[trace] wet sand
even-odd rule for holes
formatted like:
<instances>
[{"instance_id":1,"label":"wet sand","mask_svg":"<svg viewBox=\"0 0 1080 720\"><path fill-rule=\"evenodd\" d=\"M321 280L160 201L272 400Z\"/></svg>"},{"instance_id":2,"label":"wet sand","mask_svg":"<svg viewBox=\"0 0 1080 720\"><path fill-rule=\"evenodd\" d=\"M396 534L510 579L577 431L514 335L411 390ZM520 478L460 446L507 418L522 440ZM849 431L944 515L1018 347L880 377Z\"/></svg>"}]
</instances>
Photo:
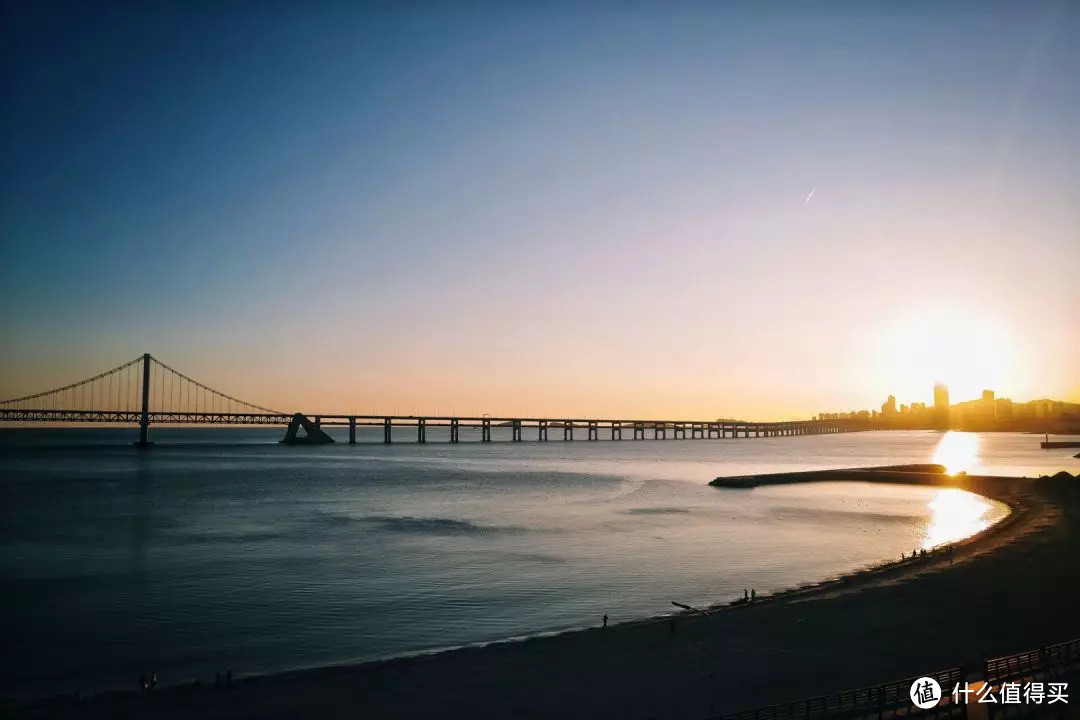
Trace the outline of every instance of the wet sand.
<instances>
[{"instance_id":1,"label":"wet sand","mask_svg":"<svg viewBox=\"0 0 1080 720\"><path fill-rule=\"evenodd\" d=\"M125 693L78 702L59 698L31 708L7 708L22 717L273 718L329 717L636 718L698 718L892 680L961 665L976 669L983 658L1016 652L1080 636L1080 622L1072 589L1080 566L1080 479L1058 477L1037 479L948 476L925 466L917 468L787 474L720 481L728 486L844 479L927 484L963 488L1009 504L1012 515L983 533L926 558L895 563L739 605L712 608L708 617L688 613L677 617L673 633L669 618L656 618L554 636L462 649L426 656L238 680L233 690L171 688L143 694Z\"/></svg>"}]
</instances>

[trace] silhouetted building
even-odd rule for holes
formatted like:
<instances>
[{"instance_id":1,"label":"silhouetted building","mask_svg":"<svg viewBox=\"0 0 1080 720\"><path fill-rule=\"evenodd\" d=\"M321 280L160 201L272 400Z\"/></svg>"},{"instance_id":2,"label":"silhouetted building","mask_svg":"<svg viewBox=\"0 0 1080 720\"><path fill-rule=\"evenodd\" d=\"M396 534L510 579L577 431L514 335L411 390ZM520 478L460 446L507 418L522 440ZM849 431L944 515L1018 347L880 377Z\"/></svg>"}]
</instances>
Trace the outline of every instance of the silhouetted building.
<instances>
[{"instance_id":1,"label":"silhouetted building","mask_svg":"<svg viewBox=\"0 0 1080 720\"><path fill-rule=\"evenodd\" d=\"M946 385L940 382L934 384L934 399L933 426L937 429L943 430L949 428L951 424L951 415L948 389Z\"/></svg>"},{"instance_id":2,"label":"silhouetted building","mask_svg":"<svg viewBox=\"0 0 1080 720\"><path fill-rule=\"evenodd\" d=\"M995 395L993 390L987 389L982 390L982 400L985 402L993 403L995 399Z\"/></svg>"},{"instance_id":3,"label":"silhouetted building","mask_svg":"<svg viewBox=\"0 0 1080 720\"><path fill-rule=\"evenodd\" d=\"M882 415L887 416L895 415L897 413L896 400L895 396L889 394L887 401L882 406Z\"/></svg>"},{"instance_id":4,"label":"silhouetted building","mask_svg":"<svg viewBox=\"0 0 1080 720\"><path fill-rule=\"evenodd\" d=\"M940 409L946 409L950 407L948 387L942 383L936 383L934 386L934 407Z\"/></svg>"}]
</instances>

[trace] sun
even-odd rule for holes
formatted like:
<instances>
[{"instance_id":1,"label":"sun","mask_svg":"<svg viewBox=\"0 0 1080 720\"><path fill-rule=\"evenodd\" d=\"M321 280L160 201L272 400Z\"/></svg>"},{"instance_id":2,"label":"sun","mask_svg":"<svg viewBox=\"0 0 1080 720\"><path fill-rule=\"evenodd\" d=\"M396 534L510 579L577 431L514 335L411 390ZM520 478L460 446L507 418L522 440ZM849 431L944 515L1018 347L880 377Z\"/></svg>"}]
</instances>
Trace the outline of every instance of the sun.
<instances>
[{"instance_id":1,"label":"sun","mask_svg":"<svg viewBox=\"0 0 1080 720\"><path fill-rule=\"evenodd\" d=\"M1013 354L1008 335L993 319L981 314L959 310L933 309L910 314L886 328L882 335L879 351L882 386L897 396L899 401L930 402L934 383L942 382L948 385L952 402L977 398L983 389L993 389L1002 394L1013 387Z\"/></svg>"}]
</instances>

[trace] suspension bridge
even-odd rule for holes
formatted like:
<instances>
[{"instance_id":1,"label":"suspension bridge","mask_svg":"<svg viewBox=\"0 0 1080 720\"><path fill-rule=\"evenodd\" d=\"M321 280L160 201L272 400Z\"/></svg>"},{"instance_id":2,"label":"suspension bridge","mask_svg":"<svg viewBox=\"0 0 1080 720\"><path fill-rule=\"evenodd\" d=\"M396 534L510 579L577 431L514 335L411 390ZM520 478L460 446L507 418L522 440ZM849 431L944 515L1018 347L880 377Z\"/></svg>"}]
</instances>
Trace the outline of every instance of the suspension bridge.
<instances>
[{"instance_id":1,"label":"suspension bridge","mask_svg":"<svg viewBox=\"0 0 1080 720\"><path fill-rule=\"evenodd\" d=\"M449 433L449 443L459 443L462 429L480 430L480 442L492 442L492 428L509 428L511 442L522 442L527 432L541 443L561 433L563 441L575 440L575 430L588 441L634 439L716 439L829 434L873 429L870 423L850 419L777 422L755 422L732 420L702 421L570 418L431 416L368 414L320 414L280 411L235 398L195 380L146 353L107 371L65 386L0 402L0 423L48 423L61 425L84 423L114 423L139 426L137 446L150 447L149 425L226 425L287 426L283 444L313 444L334 443L323 426L348 426L350 445L357 442L357 427L382 427L382 443L394 442L394 428L411 428L417 443L426 443L428 432L437 429Z\"/></svg>"}]
</instances>

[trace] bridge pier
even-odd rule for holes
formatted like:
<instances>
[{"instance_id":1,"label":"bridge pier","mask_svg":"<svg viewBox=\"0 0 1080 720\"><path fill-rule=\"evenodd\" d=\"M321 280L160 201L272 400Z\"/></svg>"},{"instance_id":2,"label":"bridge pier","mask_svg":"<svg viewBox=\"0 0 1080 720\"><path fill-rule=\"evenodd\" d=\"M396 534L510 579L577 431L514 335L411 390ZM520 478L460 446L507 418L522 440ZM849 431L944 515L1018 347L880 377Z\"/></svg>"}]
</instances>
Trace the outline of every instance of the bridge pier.
<instances>
[{"instance_id":1,"label":"bridge pier","mask_svg":"<svg viewBox=\"0 0 1080 720\"><path fill-rule=\"evenodd\" d=\"M567 421L563 425L563 441L573 441L573 424Z\"/></svg>"},{"instance_id":2,"label":"bridge pier","mask_svg":"<svg viewBox=\"0 0 1080 720\"><path fill-rule=\"evenodd\" d=\"M538 442L548 442L548 425L547 421L541 420L538 423Z\"/></svg>"},{"instance_id":3,"label":"bridge pier","mask_svg":"<svg viewBox=\"0 0 1080 720\"><path fill-rule=\"evenodd\" d=\"M633 440L645 440L645 429L643 423L634 423L633 428Z\"/></svg>"},{"instance_id":4,"label":"bridge pier","mask_svg":"<svg viewBox=\"0 0 1080 720\"><path fill-rule=\"evenodd\" d=\"M522 428L520 420L512 420L512 442L522 442Z\"/></svg>"},{"instance_id":5,"label":"bridge pier","mask_svg":"<svg viewBox=\"0 0 1080 720\"><path fill-rule=\"evenodd\" d=\"M659 423L653 425L654 431L654 439L666 439L666 425Z\"/></svg>"},{"instance_id":6,"label":"bridge pier","mask_svg":"<svg viewBox=\"0 0 1080 720\"><path fill-rule=\"evenodd\" d=\"M675 423L673 426L673 438L686 440L686 431L685 424L681 423Z\"/></svg>"},{"instance_id":7,"label":"bridge pier","mask_svg":"<svg viewBox=\"0 0 1080 720\"><path fill-rule=\"evenodd\" d=\"M456 417L450 420L450 442L455 444L459 442L459 421Z\"/></svg>"},{"instance_id":8,"label":"bridge pier","mask_svg":"<svg viewBox=\"0 0 1080 720\"><path fill-rule=\"evenodd\" d=\"M483 418L481 425L481 441L484 443L491 443L491 423L489 418Z\"/></svg>"},{"instance_id":9,"label":"bridge pier","mask_svg":"<svg viewBox=\"0 0 1080 720\"><path fill-rule=\"evenodd\" d=\"M617 422L612 422L611 427L611 441L622 440L622 428L621 423Z\"/></svg>"},{"instance_id":10,"label":"bridge pier","mask_svg":"<svg viewBox=\"0 0 1080 720\"><path fill-rule=\"evenodd\" d=\"M594 441L598 440L598 427L596 421L589 421L587 428L587 439L590 441Z\"/></svg>"},{"instance_id":11,"label":"bridge pier","mask_svg":"<svg viewBox=\"0 0 1080 720\"><path fill-rule=\"evenodd\" d=\"M352 416L349 419L349 445L356 445L356 417Z\"/></svg>"},{"instance_id":12,"label":"bridge pier","mask_svg":"<svg viewBox=\"0 0 1080 720\"><path fill-rule=\"evenodd\" d=\"M426 422L425 418L418 418L417 427L417 442L421 444L426 443Z\"/></svg>"},{"instance_id":13,"label":"bridge pier","mask_svg":"<svg viewBox=\"0 0 1080 720\"><path fill-rule=\"evenodd\" d=\"M383 422L384 428L384 444L392 444L392 423L391 418L386 417Z\"/></svg>"}]
</instances>

